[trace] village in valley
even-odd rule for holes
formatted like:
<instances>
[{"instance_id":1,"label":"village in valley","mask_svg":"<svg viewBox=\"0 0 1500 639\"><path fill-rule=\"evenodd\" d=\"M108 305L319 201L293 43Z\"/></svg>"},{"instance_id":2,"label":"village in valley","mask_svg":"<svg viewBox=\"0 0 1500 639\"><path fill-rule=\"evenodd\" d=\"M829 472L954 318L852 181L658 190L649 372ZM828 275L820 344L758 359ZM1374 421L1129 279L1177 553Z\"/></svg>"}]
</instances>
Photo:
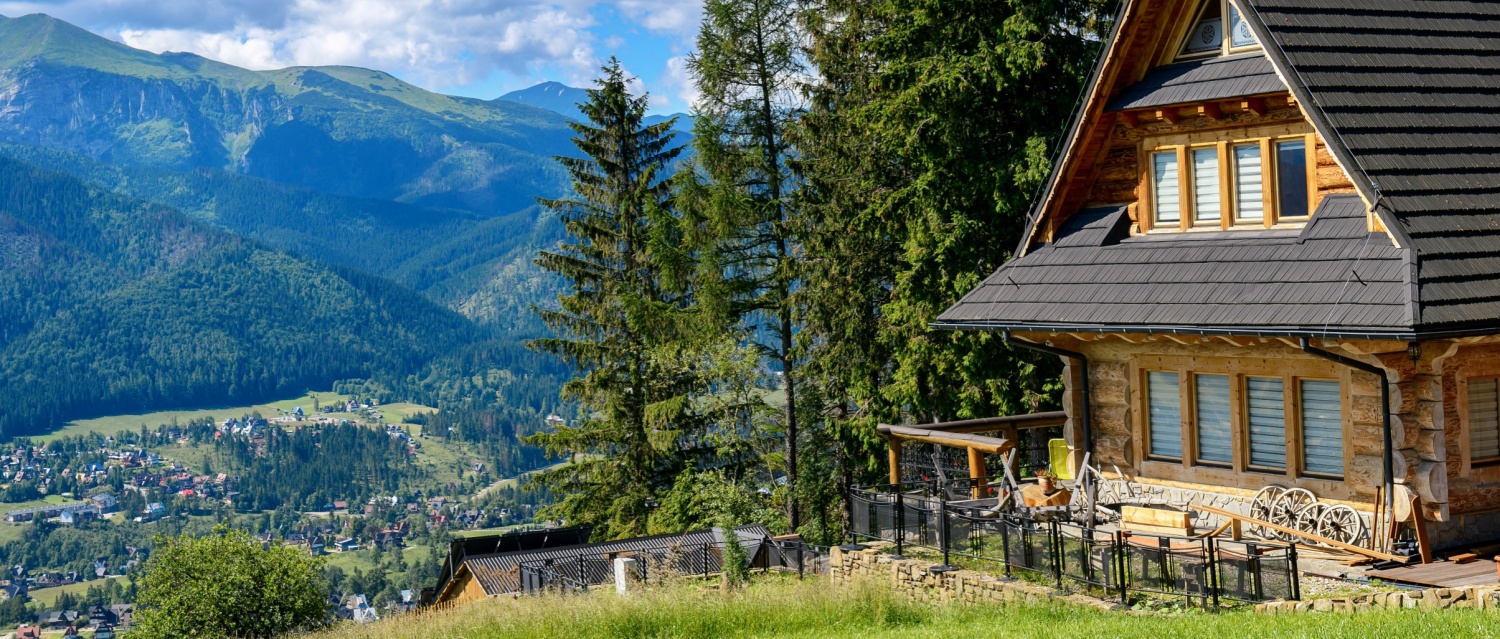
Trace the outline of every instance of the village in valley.
<instances>
[{"instance_id":1,"label":"village in valley","mask_svg":"<svg viewBox=\"0 0 1500 639\"><path fill-rule=\"evenodd\" d=\"M0 621L15 629L17 639L43 634L105 638L130 627L135 575L149 555L153 535L201 534L219 524L251 530L262 545L291 547L323 559L330 582L329 613L338 618L364 622L416 607L419 587L434 580L450 540L470 534L528 529L536 509L535 496L518 490L518 479L491 476L488 462L463 442L427 435L419 424L392 423L378 405L346 399L311 409L295 406L219 419L202 416L185 423L109 433L90 432L38 442L19 440L0 448L0 508L6 508L0 530L0 564L7 568L0 582ZM319 501L270 505L276 499L256 491L288 468L267 462L301 436L321 447L356 432L356 452L339 462L346 467L369 458L386 465L388 493L319 491ZM37 553L33 546L58 537L71 539L70 551ZM346 485L320 478L298 487ZM387 454L364 454L372 446Z\"/></svg>"}]
</instances>

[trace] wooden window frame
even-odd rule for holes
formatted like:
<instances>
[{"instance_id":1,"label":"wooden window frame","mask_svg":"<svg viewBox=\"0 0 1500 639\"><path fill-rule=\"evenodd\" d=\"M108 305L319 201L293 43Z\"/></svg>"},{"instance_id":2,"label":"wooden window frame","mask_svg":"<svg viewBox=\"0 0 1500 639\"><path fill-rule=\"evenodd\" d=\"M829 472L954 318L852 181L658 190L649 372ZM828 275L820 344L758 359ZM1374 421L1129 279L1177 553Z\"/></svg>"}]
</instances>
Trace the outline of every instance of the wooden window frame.
<instances>
[{"instance_id":1,"label":"wooden window frame","mask_svg":"<svg viewBox=\"0 0 1500 639\"><path fill-rule=\"evenodd\" d=\"M1481 470L1500 467L1500 457L1492 458L1474 459L1472 454L1471 433L1471 426L1468 403L1468 384L1470 380L1500 378L1500 364L1491 364L1464 368L1455 373L1456 399L1460 425L1459 441L1460 459L1460 476L1466 478Z\"/></svg>"},{"instance_id":2,"label":"wooden window frame","mask_svg":"<svg viewBox=\"0 0 1500 639\"><path fill-rule=\"evenodd\" d=\"M1317 135L1305 121L1285 124L1180 133L1143 138L1138 145L1137 154L1143 182L1140 192L1146 196L1138 201L1138 223L1143 233L1158 233L1212 230L1236 230L1284 228L1296 228L1310 222L1318 202L1316 157ZM1306 164L1308 215L1284 219L1279 212L1280 168L1275 145L1292 141L1303 141ZM1235 171L1232 161L1232 147L1258 143L1261 153L1263 219L1247 223L1240 222L1235 194ZM1220 220L1216 223L1196 223L1194 168L1191 161L1192 151L1214 146L1218 149ZM1156 197L1154 155L1168 152L1176 152L1178 169L1179 220L1177 224L1158 225L1155 219Z\"/></svg>"},{"instance_id":3,"label":"wooden window frame","mask_svg":"<svg viewBox=\"0 0 1500 639\"><path fill-rule=\"evenodd\" d=\"M1307 488L1319 496L1334 499L1352 498L1355 493L1347 483L1354 459L1350 370L1327 362L1294 359L1240 358L1156 355L1136 355L1129 362L1131 428L1136 442L1133 458L1140 461L1138 470L1144 478L1236 487L1253 490L1272 484ZM1344 476L1338 477L1305 473L1302 451L1302 426L1300 381L1305 379L1339 382L1343 428L1342 448ZM1286 469L1264 469L1250 466L1246 377L1274 377L1282 379L1286 437ZM1232 466L1197 460L1196 373L1230 375L1231 441L1234 451ZM1146 372L1178 373L1183 444L1182 460L1166 460L1149 457L1149 411L1145 394Z\"/></svg>"},{"instance_id":4,"label":"wooden window frame","mask_svg":"<svg viewBox=\"0 0 1500 639\"><path fill-rule=\"evenodd\" d=\"M1234 55L1264 49L1257 39L1257 44L1238 47L1232 46L1232 28L1230 7L1232 6L1244 16L1244 12L1234 0L1216 0L1220 6L1222 36L1219 49L1189 53L1184 52L1188 39L1208 8L1209 2L1203 2L1198 10L1190 14L1187 23L1180 26L1172 48L1168 49L1166 56L1162 63L1182 62Z\"/></svg>"}]
</instances>

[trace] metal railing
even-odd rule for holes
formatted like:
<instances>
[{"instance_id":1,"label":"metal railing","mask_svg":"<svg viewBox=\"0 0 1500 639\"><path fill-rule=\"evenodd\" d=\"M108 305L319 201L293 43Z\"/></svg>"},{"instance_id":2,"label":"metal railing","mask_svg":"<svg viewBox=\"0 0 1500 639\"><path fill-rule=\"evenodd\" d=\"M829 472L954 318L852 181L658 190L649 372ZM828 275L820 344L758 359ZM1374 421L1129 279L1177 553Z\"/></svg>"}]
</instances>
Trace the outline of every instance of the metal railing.
<instances>
[{"instance_id":1,"label":"metal railing","mask_svg":"<svg viewBox=\"0 0 1500 639\"><path fill-rule=\"evenodd\" d=\"M522 591L532 594L544 592L582 592L594 587L614 583L616 579L616 558L628 558L633 560L627 579L636 583L656 583L683 577L707 577L724 571L724 544L720 542L698 545L663 544L614 553L610 556L581 554L572 557L543 559L521 562L517 565ZM749 554L747 568L753 571L795 572L800 576L811 574L828 574L828 548L804 543L800 541L765 538L757 542L742 542Z\"/></svg>"},{"instance_id":2,"label":"metal railing","mask_svg":"<svg viewBox=\"0 0 1500 639\"><path fill-rule=\"evenodd\" d=\"M1003 501L986 480L962 480L941 485L937 482L910 482L851 489L852 540L894 542L898 556L912 546L942 553L942 564L947 567L954 556L997 564L1007 577L1029 574L1033 579L1053 582L1059 588L1072 584L1127 603L1132 593L1181 598L1205 608L1231 602L1250 603L1300 599L1296 544L1183 537L1102 530L1064 521L1043 521L1002 509Z\"/></svg>"}]
</instances>

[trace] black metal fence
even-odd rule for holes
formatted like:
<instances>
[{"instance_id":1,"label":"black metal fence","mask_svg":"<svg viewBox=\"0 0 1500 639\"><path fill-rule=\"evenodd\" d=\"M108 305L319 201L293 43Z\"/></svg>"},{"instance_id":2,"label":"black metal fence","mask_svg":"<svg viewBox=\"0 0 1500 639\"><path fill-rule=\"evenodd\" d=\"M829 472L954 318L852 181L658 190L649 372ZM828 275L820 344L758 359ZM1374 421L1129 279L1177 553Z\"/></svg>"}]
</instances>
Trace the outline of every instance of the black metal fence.
<instances>
[{"instance_id":1,"label":"black metal fence","mask_svg":"<svg viewBox=\"0 0 1500 639\"><path fill-rule=\"evenodd\" d=\"M1075 585L1128 603L1132 593L1184 598L1197 605L1218 606L1228 602L1250 603L1299 599L1296 544L1181 537L1102 530L1064 521L1043 521L1003 510L993 490L977 481L957 487L939 486L934 482L915 482L851 490L852 537L856 541L894 542L898 556L913 546L943 553L944 565L954 556L994 564L1008 576L1028 575L1033 579ZM956 496L975 496L979 499L952 499Z\"/></svg>"},{"instance_id":2,"label":"black metal fence","mask_svg":"<svg viewBox=\"0 0 1500 639\"><path fill-rule=\"evenodd\" d=\"M653 583L675 578L698 576L707 577L724 571L724 543L716 543L695 545L668 544L638 548L608 556L584 554L524 561L517 564L521 588L524 592L534 594L549 591L578 592L616 582L616 558L632 559L627 579L634 583ZM829 568L827 548L792 540L778 540L767 538L754 543L740 542L747 553L749 570L791 572L801 576L811 574L827 574Z\"/></svg>"}]
</instances>

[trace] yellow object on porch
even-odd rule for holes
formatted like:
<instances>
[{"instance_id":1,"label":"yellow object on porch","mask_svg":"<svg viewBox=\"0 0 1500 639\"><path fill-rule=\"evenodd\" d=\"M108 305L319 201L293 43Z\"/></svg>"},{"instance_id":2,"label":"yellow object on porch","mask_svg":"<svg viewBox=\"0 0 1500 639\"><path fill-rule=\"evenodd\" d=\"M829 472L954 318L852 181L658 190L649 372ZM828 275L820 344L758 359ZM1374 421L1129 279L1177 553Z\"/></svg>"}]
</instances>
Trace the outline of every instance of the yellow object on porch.
<instances>
[{"instance_id":1,"label":"yellow object on porch","mask_svg":"<svg viewBox=\"0 0 1500 639\"><path fill-rule=\"evenodd\" d=\"M1069 450L1065 439L1058 438L1049 440L1048 445L1050 469L1060 480L1070 480L1075 479L1068 465Z\"/></svg>"}]
</instances>

